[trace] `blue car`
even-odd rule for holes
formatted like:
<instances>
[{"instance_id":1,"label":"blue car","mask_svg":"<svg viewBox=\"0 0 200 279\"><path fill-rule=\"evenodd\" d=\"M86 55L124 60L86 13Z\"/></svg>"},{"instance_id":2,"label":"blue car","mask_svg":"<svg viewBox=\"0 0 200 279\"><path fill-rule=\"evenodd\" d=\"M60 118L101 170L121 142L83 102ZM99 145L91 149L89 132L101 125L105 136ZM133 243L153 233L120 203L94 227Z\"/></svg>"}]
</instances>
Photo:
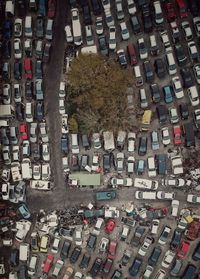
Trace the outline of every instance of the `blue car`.
<instances>
[{"instance_id":1,"label":"blue car","mask_svg":"<svg viewBox=\"0 0 200 279\"><path fill-rule=\"evenodd\" d=\"M9 40L11 39L12 35L12 24L11 20L6 20L3 25L3 35L4 39Z\"/></svg>"},{"instance_id":2,"label":"blue car","mask_svg":"<svg viewBox=\"0 0 200 279\"><path fill-rule=\"evenodd\" d=\"M139 159L138 161L137 159L136 168L136 172L138 175L142 175L144 173L145 169L145 161L141 159Z\"/></svg>"},{"instance_id":3,"label":"blue car","mask_svg":"<svg viewBox=\"0 0 200 279\"><path fill-rule=\"evenodd\" d=\"M38 13L39 16L46 16L46 0L39 0L39 4Z\"/></svg>"},{"instance_id":4,"label":"blue car","mask_svg":"<svg viewBox=\"0 0 200 279\"><path fill-rule=\"evenodd\" d=\"M27 204L21 203L18 208L18 212L21 214L24 219L29 219L31 216L31 214L29 210L26 205Z\"/></svg>"},{"instance_id":5,"label":"blue car","mask_svg":"<svg viewBox=\"0 0 200 279\"><path fill-rule=\"evenodd\" d=\"M136 259L133 261L133 263L129 269L129 274L133 277L135 277L137 275L142 264L142 260L138 258L134 258Z\"/></svg>"},{"instance_id":6,"label":"blue car","mask_svg":"<svg viewBox=\"0 0 200 279\"><path fill-rule=\"evenodd\" d=\"M163 89L164 99L167 104L172 102L173 100L172 90L170 86L164 86Z\"/></svg>"}]
</instances>

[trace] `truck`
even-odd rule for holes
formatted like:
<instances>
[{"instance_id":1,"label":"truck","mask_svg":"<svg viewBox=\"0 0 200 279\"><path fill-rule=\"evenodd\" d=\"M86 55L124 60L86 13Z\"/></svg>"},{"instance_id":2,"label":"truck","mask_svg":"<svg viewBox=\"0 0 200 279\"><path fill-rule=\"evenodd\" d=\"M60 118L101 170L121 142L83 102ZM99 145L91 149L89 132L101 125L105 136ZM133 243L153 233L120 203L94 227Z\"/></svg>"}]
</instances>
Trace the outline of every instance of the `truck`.
<instances>
[{"instance_id":1,"label":"truck","mask_svg":"<svg viewBox=\"0 0 200 279\"><path fill-rule=\"evenodd\" d=\"M96 200L98 201L111 200L116 198L116 192L114 191L100 191L102 192L97 192L96 195Z\"/></svg>"},{"instance_id":2,"label":"truck","mask_svg":"<svg viewBox=\"0 0 200 279\"><path fill-rule=\"evenodd\" d=\"M22 180L22 177L20 171L20 164L18 162L15 162L11 163L11 174L13 182L17 182Z\"/></svg>"},{"instance_id":3,"label":"truck","mask_svg":"<svg viewBox=\"0 0 200 279\"><path fill-rule=\"evenodd\" d=\"M51 184L49 181L37 180L30 180L30 188L38 190L48 191L52 189Z\"/></svg>"},{"instance_id":4,"label":"truck","mask_svg":"<svg viewBox=\"0 0 200 279\"><path fill-rule=\"evenodd\" d=\"M104 148L105 151L109 151L110 152L114 150L115 148L114 137L113 132L109 131L105 131L106 132L103 132Z\"/></svg>"}]
</instances>

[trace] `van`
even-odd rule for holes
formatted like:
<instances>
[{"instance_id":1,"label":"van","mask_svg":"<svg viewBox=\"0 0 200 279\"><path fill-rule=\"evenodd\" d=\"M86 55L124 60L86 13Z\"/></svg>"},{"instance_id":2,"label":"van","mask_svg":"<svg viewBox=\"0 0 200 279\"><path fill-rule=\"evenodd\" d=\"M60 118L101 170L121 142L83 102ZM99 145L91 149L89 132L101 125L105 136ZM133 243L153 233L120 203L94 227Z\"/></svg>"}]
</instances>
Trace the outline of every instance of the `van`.
<instances>
[{"instance_id":1,"label":"van","mask_svg":"<svg viewBox=\"0 0 200 279\"><path fill-rule=\"evenodd\" d=\"M53 37L53 19L48 19L47 22L46 28L46 32L45 37L46 39L51 41Z\"/></svg>"},{"instance_id":2,"label":"van","mask_svg":"<svg viewBox=\"0 0 200 279\"><path fill-rule=\"evenodd\" d=\"M78 138L78 134L71 134L71 146L72 154L79 154L79 147Z\"/></svg>"},{"instance_id":3,"label":"van","mask_svg":"<svg viewBox=\"0 0 200 279\"><path fill-rule=\"evenodd\" d=\"M139 65L135 66L134 67L134 73L136 80L136 86L139 87L143 85L143 78L141 74L140 67Z\"/></svg>"},{"instance_id":4,"label":"van","mask_svg":"<svg viewBox=\"0 0 200 279\"><path fill-rule=\"evenodd\" d=\"M126 240L129 233L129 227L127 225L123 225L122 233L121 236L121 240L124 241Z\"/></svg>"},{"instance_id":5,"label":"van","mask_svg":"<svg viewBox=\"0 0 200 279\"><path fill-rule=\"evenodd\" d=\"M159 50L159 45L157 43L157 39L155 35L150 35L150 52L152 56L158 55L160 51Z\"/></svg>"},{"instance_id":6,"label":"van","mask_svg":"<svg viewBox=\"0 0 200 279\"><path fill-rule=\"evenodd\" d=\"M28 243L21 243L19 249L19 260L23 262L27 262L29 259L29 255L30 247Z\"/></svg>"},{"instance_id":7,"label":"van","mask_svg":"<svg viewBox=\"0 0 200 279\"><path fill-rule=\"evenodd\" d=\"M97 221L95 225L94 229L92 233L95 235L99 235L101 230L102 225L104 221L103 218L97 218Z\"/></svg>"},{"instance_id":8,"label":"van","mask_svg":"<svg viewBox=\"0 0 200 279\"><path fill-rule=\"evenodd\" d=\"M134 187L145 189L147 189L156 190L158 187L158 181L151 180L139 178L135 178L134 183Z\"/></svg>"},{"instance_id":9,"label":"van","mask_svg":"<svg viewBox=\"0 0 200 279\"><path fill-rule=\"evenodd\" d=\"M25 31L24 29L25 33L25 36L28 37L32 38L33 34L32 27L32 17L30 16L26 16L25 19Z\"/></svg>"},{"instance_id":10,"label":"van","mask_svg":"<svg viewBox=\"0 0 200 279\"><path fill-rule=\"evenodd\" d=\"M167 68L169 75L173 75L176 74L177 70L177 69L173 53L171 52L170 52L166 54L166 58Z\"/></svg>"},{"instance_id":11,"label":"van","mask_svg":"<svg viewBox=\"0 0 200 279\"><path fill-rule=\"evenodd\" d=\"M36 43L36 51L35 49L36 53L36 58L38 59L42 59L43 51L43 41L42 40L38 40Z\"/></svg>"},{"instance_id":12,"label":"van","mask_svg":"<svg viewBox=\"0 0 200 279\"><path fill-rule=\"evenodd\" d=\"M164 279L165 278L166 272L164 270L160 269L159 269L155 276L154 275L153 279Z\"/></svg>"},{"instance_id":13,"label":"van","mask_svg":"<svg viewBox=\"0 0 200 279\"><path fill-rule=\"evenodd\" d=\"M152 114L152 111L150 110L145 110L142 118L141 129L141 131L148 131L150 126Z\"/></svg>"},{"instance_id":14,"label":"van","mask_svg":"<svg viewBox=\"0 0 200 279\"><path fill-rule=\"evenodd\" d=\"M32 276L36 273L36 269L38 257L37 255L32 255L30 261L28 268L28 273L31 277Z\"/></svg>"},{"instance_id":15,"label":"van","mask_svg":"<svg viewBox=\"0 0 200 279\"><path fill-rule=\"evenodd\" d=\"M82 34L80 21L79 16L79 12L77 8L73 8L72 10L71 8L72 20L72 27L74 39L74 43L75 45L80 46L82 43Z\"/></svg>"},{"instance_id":16,"label":"van","mask_svg":"<svg viewBox=\"0 0 200 279\"><path fill-rule=\"evenodd\" d=\"M183 126L183 131L185 138L185 146L188 147L195 146L195 138L193 126L192 122L186 122L188 123L184 123Z\"/></svg>"},{"instance_id":17,"label":"van","mask_svg":"<svg viewBox=\"0 0 200 279\"><path fill-rule=\"evenodd\" d=\"M131 42L127 47L127 51L130 62L131 67L132 66L138 63L136 54L136 50L133 44Z\"/></svg>"},{"instance_id":18,"label":"van","mask_svg":"<svg viewBox=\"0 0 200 279\"><path fill-rule=\"evenodd\" d=\"M90 250L94 250L96 245L97 237L96 236L91 234L88 239L87 244L87 249Z\"/></svg>"},{"instance_id":19,"label":"van","mask_svg":"<svg viewBox=\"0 0 200 279\"><path fill-rule=\"evenodd\" d=\"M144 88L143 88L139 90L140 103L140 107L143 109L148 107L148 103L145 90Z\"/></svg>"},{"instance_id":20,"label":"van","mask_svg":"<svg viewBox=\"0 0 200 279\"><path fill-rule=\"evenodd\" d=\"M135 197L136 199L149 200L156 200L156 192L150 191L152 192L148 191L150 192L144 191L136 191L135 193Z\"/></svg>"}]
</instances>

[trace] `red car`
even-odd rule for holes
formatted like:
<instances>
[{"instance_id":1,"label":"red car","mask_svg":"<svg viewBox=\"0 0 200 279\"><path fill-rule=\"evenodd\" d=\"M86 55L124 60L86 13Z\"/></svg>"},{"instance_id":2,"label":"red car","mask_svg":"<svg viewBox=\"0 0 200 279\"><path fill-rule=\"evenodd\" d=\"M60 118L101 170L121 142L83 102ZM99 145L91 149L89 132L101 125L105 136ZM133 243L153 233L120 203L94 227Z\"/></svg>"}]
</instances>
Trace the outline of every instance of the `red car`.
<instances>
[{"instance_id":1,"label":"red car","mask_svg":"<svg viewBox=\"0 0 200 279\"><path fill-rule=\"evenodd\" d=\"M180 16L181 18L185 18L188 17L188 14L186 2L185 0L176 0L179 10Z\"/></svg>"},{"instance_id":2,"label":"red car","mask_svg":"<svg viewBox=\"0 0 200 279\"><path fill-rule=\"evenodd\" d=\"M43 266L42 271L47 274L48 274L50 270L53 265L54 257L53 255L47 255L47 256L43 264Z\"/></svg>"},{"instance_id":3,"label":"red car","mask_svg":"<svg viewBox=\"0 0 200 279\"><path fill-rule=\"evenodd\" d=\"M25 123L21 123L19 128L20 132L20 139L25 140L29 139L28 138L28 125Z\"/></svg>"},{"instance_id":4,"label":"red car","mask_svg":"<svg viewBox=\"0 0 200 279\"><path fill-rule=\"evenodd\" d=\"M173 127L174 142L175 145L179 145L182 144L181 135L181 127L178 125L177 125Z\"/></svg>"},{"instance_id":5,"label":"red car","mask_svg":"<svg viewBox=\"0 0 200 279\"><path fill-rule=\"evenodd\" d=\"M33 78L32 67L32 60L29 58L25 58L24 61L24 66L25 78L27 79L31 79Z\"/></svg>"},{"instance_id":6,"label":"red car","mask_svg":"<svg viewBox=\"0 0 200 279\"><path fill-rule=\"evenodd\" d=\"M176 18L176 14L174 6L172 3L166 3L165 7L166 15L168 22L171 22L175 20Z\"/></svg>"},{"instance_id":7,"label":"red car","mask_svg":"<svg viewBox=\"0 0 200 279\"><path fill-rule=\"evenodd\" d=\"M127 51L131 66L136 65L138 63L136 55L136 50L133 44L131 42L127 47Z\"/></svg>"},{"instance_id":8,"label":"red car","mask_svg":"<svg viewBox=\"0 0 200 279\"><path fill-rule=\"evenodd\" d=\"M48 17L50 18L54 18L55 17L56 7L56 0L49 0L48 3Z\"/></svg>"},{"instance_id":9,"label":"red car","mask_svg":"<svg viewBox=\"0 0 200 279\"><path fill-rule=\"evenodd\" d=\"M178 258L182 259L183 261L187 256L187 255L190 245L190 243L186 241L182 241L178 250L177 253Z\"/></svg>"},{"instance_id":10,"label":"red car","mask_svg":"<svg viewBox=\"0 0 200 279\"><path fill-rule=\"evenodd\" d=\"M111 240L109 244L108 252L109 256L109 258L114 259L116 254L117 248L118 243L116 242L117 241Z\"/></svg>"},{"instance_id":11,"label":"red car","mask_svg":"<svg viewBox=\"0 0 200 279\"><path fill-rule=\"evenodd\" d=\"M103 269L103 272L107 274L108 273L109 273L111 269L113 264L113 260L109 258L107 258Z\"/></svg>"},{"instance_id":12,"label":"red car","mask_svg":"<svg viewBox=\"0 0 200 279\"><path fill-rule=\"evenodd\" d=\"M112 233L112 232L114 229L116 225L115 221L113 219L109 219L107 223L106 224L105 229L106 233Z\"/></svg>"}]
</instances>

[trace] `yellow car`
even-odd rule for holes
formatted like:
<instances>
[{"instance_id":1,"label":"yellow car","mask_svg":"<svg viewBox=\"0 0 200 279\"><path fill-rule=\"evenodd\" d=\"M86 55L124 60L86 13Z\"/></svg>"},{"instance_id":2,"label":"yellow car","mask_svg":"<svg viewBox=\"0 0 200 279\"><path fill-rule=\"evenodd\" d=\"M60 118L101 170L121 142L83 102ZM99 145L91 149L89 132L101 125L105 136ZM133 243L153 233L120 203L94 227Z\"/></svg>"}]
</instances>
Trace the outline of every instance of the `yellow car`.
<instances>
[{"instance_id":1,"label":"yellow car","mask_svg":"<svg viewBox=\"0 0 200 279\"><path fill-rule=\"evenodd\" d=\"M40 252L45 253L47 253L49 244L50 242L50 237L48 235L44 235L41 237L40 246Z\"/></svg>"}]
</instances>

